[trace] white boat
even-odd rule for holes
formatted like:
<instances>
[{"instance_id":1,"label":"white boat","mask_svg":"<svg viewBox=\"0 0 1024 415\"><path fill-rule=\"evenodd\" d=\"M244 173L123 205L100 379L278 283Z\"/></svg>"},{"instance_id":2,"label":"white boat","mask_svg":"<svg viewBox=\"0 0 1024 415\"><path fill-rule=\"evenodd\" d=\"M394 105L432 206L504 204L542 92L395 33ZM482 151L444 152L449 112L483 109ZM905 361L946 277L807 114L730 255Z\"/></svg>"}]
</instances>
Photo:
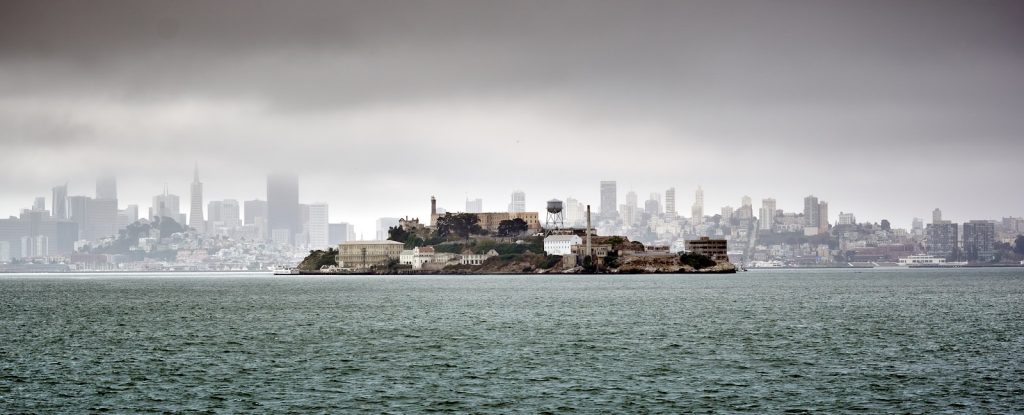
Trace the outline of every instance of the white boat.
<instances>
[{"instance_id":1,"label":"white boat","mask_svg":"<svg viewBox=\"0 0 1024 415\"><path fill-rule=\"evenodd\" d=\"M941 266L946 265L946 258L938 257L931 255L917 254L916 255L912 255L903 258L899 258L898 264L901 266L910 266L914 265L919 266Z\"/></svg>"},{"instance_id":2,"label":"white boat","mask_svg":"<svg viewBox=\"0 0 1024 415\"><path fill-rule=\"evenodd\" d=\"M275 275L297 275L300 273L298 268L278 268L273 271L274 276Z\"/></svg>"}]
</instances>

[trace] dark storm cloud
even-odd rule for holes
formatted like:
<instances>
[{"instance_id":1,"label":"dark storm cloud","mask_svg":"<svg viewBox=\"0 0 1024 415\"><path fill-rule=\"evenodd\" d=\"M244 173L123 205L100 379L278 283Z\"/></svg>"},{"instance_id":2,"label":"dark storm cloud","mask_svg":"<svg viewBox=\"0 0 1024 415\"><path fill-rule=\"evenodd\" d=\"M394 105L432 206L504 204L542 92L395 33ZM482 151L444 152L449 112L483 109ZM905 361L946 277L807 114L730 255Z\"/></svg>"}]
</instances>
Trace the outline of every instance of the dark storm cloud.
<instances>
[{"instance_id":1,"label":"dark storm cloud","mask_svg":"<svg viewBox=\"0 0 1024 415\"><path fill-rule=\"evenodd\" d=\"M560 186L536 185L544 195L558 196L610 176L643 194L675 185L681 189L704 182L711 202L725 203L747 192L791 200L810 192L854 195L851 208L881 214L893 208L863 201L870 184L893 180L921 182L932 193L977 184L949 166L968 164L972 170L1004 169L1017 163L1024 146L1024 3L985 1L618 1L425 1L303 2L71 1L0 3L0 125L4 149L0 161L23 167L33 161L59 167L74 153L93 165L114 165L160 181L184 159L219 166L210 176L248 177L266 172L266 160L294 164L311 178L373 174L386 184L419 180L422 188L469 182L459 172L488 170L492 156L558 153L623 165L621 173L588 164L573 167L572 182ZM502 189L486 196L495 202L513 188L526 188L566 169L525 160L519 181L499 177L478 186ZM990 204L1006 209L1023 204L1018 195L990 196ZM966 216L972 210L954 197L938 196L934 204L961 204ZM729 171L706 177L700 169L720 166L728 159ZM80 170L41 170L50 181ZM38 151L53 144L77 149L53 153ZM898 190L870 189L896 198ZM343 156L341 167L330 156Z\"/></svg>"}]
</instances>

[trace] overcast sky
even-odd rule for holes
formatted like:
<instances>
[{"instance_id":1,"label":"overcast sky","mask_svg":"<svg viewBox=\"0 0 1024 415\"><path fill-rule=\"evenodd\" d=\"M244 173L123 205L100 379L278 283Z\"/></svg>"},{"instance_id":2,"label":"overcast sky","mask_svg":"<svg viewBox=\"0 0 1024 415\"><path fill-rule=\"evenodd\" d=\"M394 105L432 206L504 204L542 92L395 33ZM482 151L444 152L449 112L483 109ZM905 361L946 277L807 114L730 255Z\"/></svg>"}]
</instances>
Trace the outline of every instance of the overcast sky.
<instances>
[{"instance_id":1,"label":"overcast sky","mask_svg":"<svg viewBox=\"0 0 1024 415\"><path fill-rule=\"evenodd\" d=\"M144 212L165 183L186 202L193 164L198 162L208 200L265 198L265 176L273 170L295 171L300 177L302 202L329 202L331 222L350 221L369 239L379 216L427 216L431 194L448 210L463 210L466 197L483 197L485 210L505 210L512 190L526 190L528 207L539 211L547 198L572 196L597 207L600 180L618 180L621 203L629 189L641 197L676 186L681 211L688 215L695 188L702 184L709 214L749 194L756 201L773 196L786 211L802 210L802 198L811 193L829 202L833 222L840 211L853 211L861 221L888 218L901 228L939 206L953 221L1024 214L1021 174L1024 156L1024 2L1018 1L513 1L366 1L358 2L4 1L0 12L0 216L15 215L36 196L49 196L52 186L69 181L71 194L94 195L96 175L106 170L118 175L120 204L138 203Z\"/></svg>"}]
</instances>

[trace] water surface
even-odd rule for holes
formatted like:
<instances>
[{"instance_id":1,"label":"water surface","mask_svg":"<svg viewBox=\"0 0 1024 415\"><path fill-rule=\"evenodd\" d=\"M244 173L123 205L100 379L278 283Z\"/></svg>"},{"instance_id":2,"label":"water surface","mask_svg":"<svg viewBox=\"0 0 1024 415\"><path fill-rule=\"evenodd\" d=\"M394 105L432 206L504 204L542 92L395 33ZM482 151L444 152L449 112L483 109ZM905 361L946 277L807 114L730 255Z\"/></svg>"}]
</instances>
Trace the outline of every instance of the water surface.
<instances>
[{"instance_id":1,"label":"water surface","mask_svg":"<svg viewBox=\"0 0 1024 415\"><path fill-rule=\"evenodd\" d=\"M944 269L940 270L790 270L754 271L732 275L303 277L295 276L166 274L148 275L0 276L0 412L148 412L185 411L285 413L330 412L401 413L435 411L498 413L689 412L899 412L904 413L1024 412L1024 269Z\"/></svg>"}]
</instances>

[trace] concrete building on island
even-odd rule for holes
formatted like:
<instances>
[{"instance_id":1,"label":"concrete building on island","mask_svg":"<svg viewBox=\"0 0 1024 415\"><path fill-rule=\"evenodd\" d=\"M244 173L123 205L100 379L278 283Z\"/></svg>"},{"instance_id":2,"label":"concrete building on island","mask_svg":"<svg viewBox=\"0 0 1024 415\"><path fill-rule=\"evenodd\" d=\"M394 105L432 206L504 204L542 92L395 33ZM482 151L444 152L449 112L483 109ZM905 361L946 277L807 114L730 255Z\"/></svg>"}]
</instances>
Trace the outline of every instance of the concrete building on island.
<instances>
[{"instance_id":1,"label":"concrete building on island","mask_svg":"<svg viewBox=\"0 0 1024 415\"><path fill-rule=\"evenodd\" d=\"M352 268L361 269L368 268L375 265L386 265L389 260L399 260L404 247L404 243L387 240L375 240L373 241L349 241L341 243L338 248L339 253L338 258L339 267L344 268Z\"/></svg>"}]
</instances>

